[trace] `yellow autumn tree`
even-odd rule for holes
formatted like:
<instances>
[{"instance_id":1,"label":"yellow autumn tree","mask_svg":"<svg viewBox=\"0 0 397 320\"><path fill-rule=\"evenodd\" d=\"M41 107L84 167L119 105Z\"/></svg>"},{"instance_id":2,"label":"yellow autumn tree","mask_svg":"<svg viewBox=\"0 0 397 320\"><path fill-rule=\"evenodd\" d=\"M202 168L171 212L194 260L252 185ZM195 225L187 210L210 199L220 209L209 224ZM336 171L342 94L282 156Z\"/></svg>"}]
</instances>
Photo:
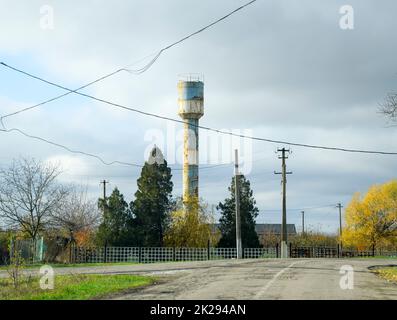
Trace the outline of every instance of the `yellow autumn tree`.
<instances>
[{"instance_id":1,"label":"yellow autumn tree","mask_svg":"<svg viewBox=\"0 0 397 320\"><path fill-rule=\"evenodd\" d=\"M397 246L397 180L393 180L384 184L372 186L364 196L359 193L355 194L346 209L345 216L345 227L342 236L342 240L345 246L353 246L359 249L374 248L381 246Z\"/></svg>"},{"instance_id":2,"label":"yellow autumn tree","mask_svg":"<svg viewBox=\"0 0 397 320\"><path fill-rule=\"evenodd\" d=\"M209 239L211 245L215 245L219 240L219 231L214 229L214 225L215 219L208 211L207 205L204 204L196 198L193 197L183 204L180 200L176 210L171 213L171 222L165 234L165 242L166 246L179 247L206 247Z\"/></svg>"}]
</instances>

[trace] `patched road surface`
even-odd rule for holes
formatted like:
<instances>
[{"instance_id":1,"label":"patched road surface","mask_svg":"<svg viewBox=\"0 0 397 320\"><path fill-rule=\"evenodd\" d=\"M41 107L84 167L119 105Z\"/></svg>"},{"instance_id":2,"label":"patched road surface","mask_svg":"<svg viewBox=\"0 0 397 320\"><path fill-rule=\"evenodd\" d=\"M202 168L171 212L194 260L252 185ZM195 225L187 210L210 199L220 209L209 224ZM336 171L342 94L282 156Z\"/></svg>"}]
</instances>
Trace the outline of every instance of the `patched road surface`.
<instances>
[{"instance_id":1,"label":"patched road surface","mask_svg":"<svg viewBox=\"0 0 397 320\"><path fill-rule=\"evenodd\" d=\"M174 299L202 300L207 299L302 299L306 300L317 299L355 299L359 300L380 299L388 299L397 300L397 284L381 279L368 268L379 266L397 265L397 260L364 259L258 259L256 260L233 260L145 264L129 265L119 265L96 267L60 268L53 269L58 274L135 274L156 276L159 280L157 284L114 296L113 299L149 299L153 300ZM346 269L353 268L353 289L348 289L345 281L342 280L342 289L340 283L345 274L339 273L344 265ZM0 277L8 276L5 271L0 271ZM37 274L37 270L28 272Z\"/></svg>"},{"instance_id":2,"label":"patched road surface","mask_svg":"<svg viewBox=\"0 0 397 320\"><path fill-rule=\"evenodd\" d=\"M199 266L187 265L185 270L181 269L175 269L168 274L163 274L164 283L142 289L129 294L121 295L117 299L199 299L303 299L307 300L314 299L390 299L397 300L397 285L383 280L373 273L368 268L373 266L397 264L395 260L373 260L304 259L282 260L271 259L273 260L258 260L218 262ZM346 273L339 273L343 265L346 270L353 268L353 289L348 289ZM343 290L340 283L343 276L342 283ZM157 275L162 275L159 270Z\"/></svg>"}]
</instances>

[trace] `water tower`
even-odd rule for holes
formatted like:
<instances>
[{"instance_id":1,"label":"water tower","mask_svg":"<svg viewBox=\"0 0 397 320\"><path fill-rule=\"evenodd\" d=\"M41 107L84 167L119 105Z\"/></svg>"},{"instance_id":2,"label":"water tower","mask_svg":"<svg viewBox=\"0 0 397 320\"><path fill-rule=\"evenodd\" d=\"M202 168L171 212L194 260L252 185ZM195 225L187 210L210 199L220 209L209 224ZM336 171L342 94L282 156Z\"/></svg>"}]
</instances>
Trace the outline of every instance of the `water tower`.
<instances>
[{"instance_id":1,"label":"water tower","mask_svg":"<svg viewBox=\"0 0 397 320\"><path fill-rule=\"evenodd\" d=\"M186 202L189 198L193 196L198 198L199 162L199 120L204 114L204 84L202 80L202 76L192 75L185 75L180 77L178 84L178 113L184 122L184 143L183 166L183 201Z\"/></svg>"}]
</instances>

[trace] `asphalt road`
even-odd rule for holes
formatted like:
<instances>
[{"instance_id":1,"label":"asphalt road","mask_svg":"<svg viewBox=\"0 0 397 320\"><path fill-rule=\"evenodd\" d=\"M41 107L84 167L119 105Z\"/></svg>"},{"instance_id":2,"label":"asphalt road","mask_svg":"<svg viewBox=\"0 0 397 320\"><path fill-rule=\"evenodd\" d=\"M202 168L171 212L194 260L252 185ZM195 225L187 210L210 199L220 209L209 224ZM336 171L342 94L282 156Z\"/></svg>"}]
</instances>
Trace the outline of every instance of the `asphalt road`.
<instances>
[{"instance_id":1,"label":"asphalt road","mask_svg":"<svg viewBox=\"0 0 397 320\"><path fill-rule=\"evenodd\" d=\"M204 265L194 270L178 271L168 275L168 279L163 283L117 297L120 299L204 299L303 299L307 300L316 299L355 299L359 300L366 299L392 299L397 300L397 285L386 281L373 274L368 268L369 266L397 264L397 261L389 260L367 260L357 259L353 260L323 259L299 259L287 260L274 259L270 260L262 260L234 261L215 263L211 265ZM353 280L353 289L342 289L340 285L341 278L345 275L340 273L341 266L349 265L354 269Z\"/></svg>"},{"instance_id":2,"label":"asphalt road","mask_svg":"<svg viewBox=\"0 0 397 320\"><path fill-rule=\"evenodd\" d=\"M390 283L373 274L369 268L374 266L397 265L397 260L360 259L267 259L265 260L233 260L133 265L124 265L100 267L54 268L56 274L80 273L115 274L140 274L156 276L159 280L158 284L115 296L114 299L151 299L155 300L170 299L190 299L194 300L211 299L309 299L390 299L397 300L397 284ZM346 265L353 267L353 289L342 289L340 285L341 278L345 275L340 273L341 267ZM5 272L1 271L0 276L6 276ZM35 273L38 271L29 271Z\"/></svg>"}]
</instances>

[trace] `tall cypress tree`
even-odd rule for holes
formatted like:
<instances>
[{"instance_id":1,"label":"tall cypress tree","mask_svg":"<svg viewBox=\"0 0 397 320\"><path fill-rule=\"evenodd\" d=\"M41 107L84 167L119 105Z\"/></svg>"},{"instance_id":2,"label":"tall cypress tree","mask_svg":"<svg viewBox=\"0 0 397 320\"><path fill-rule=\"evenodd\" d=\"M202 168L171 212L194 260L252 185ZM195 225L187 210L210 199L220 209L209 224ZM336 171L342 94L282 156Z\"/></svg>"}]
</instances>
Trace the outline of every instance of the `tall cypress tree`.
<instances>
[{"instance_id":1,"label":"tall cypress tree","mask_svg":"<svg viewBox=\"0 0 397 320\"><path fill-rule=\"evenodd\" d=\"M109 198L99 200L99 206L104 212L103 220L99 227L97 237L98 241L101 245L118 246L127 246L135 244L134 234L132 226L133 222L131 213L128 207L128 203L125 201L123 196L116 186Z\"/></svg>"},{"instance_id":2,"label":"tall cypress tree","mask_svg":"<svg viewBox=\"0 0 397 320\"><path fill-rule=\"evenodd\" d=\"M173 187L171 170L167 165L159 148L155 146L152 150L148 160L142 169L140 178L137 180L138 188L135 194L135 200L130 205L132 211L135 219L136 230L139 241L138 245L152 247L163 246L163 241L165 230L169 222L169 216L172 204L172 191Z\"/></svg>"},{"instance_id":3,"label":"tall cypress tree","mask_svg":"<svg viewBox=\"0 0 397 320\"><path fill-rule=\"evenodd\" d=\"M246 179L244 175L240 175L240 205L241 227L242 244L243 248L251 248L260 247L260 244L258 236L255 230L255 220L258 215L259 210L256 206L256 201L253 196L253 192L250 186L250 182ZM231 193L230 198L225 199L223 203L219 203L216 209L221 210L220 226L221 236L218 247L236 247L236 234L235 211L235 177L233 177L231 185L228 189Z\"/></svg>"}]
</instances>

